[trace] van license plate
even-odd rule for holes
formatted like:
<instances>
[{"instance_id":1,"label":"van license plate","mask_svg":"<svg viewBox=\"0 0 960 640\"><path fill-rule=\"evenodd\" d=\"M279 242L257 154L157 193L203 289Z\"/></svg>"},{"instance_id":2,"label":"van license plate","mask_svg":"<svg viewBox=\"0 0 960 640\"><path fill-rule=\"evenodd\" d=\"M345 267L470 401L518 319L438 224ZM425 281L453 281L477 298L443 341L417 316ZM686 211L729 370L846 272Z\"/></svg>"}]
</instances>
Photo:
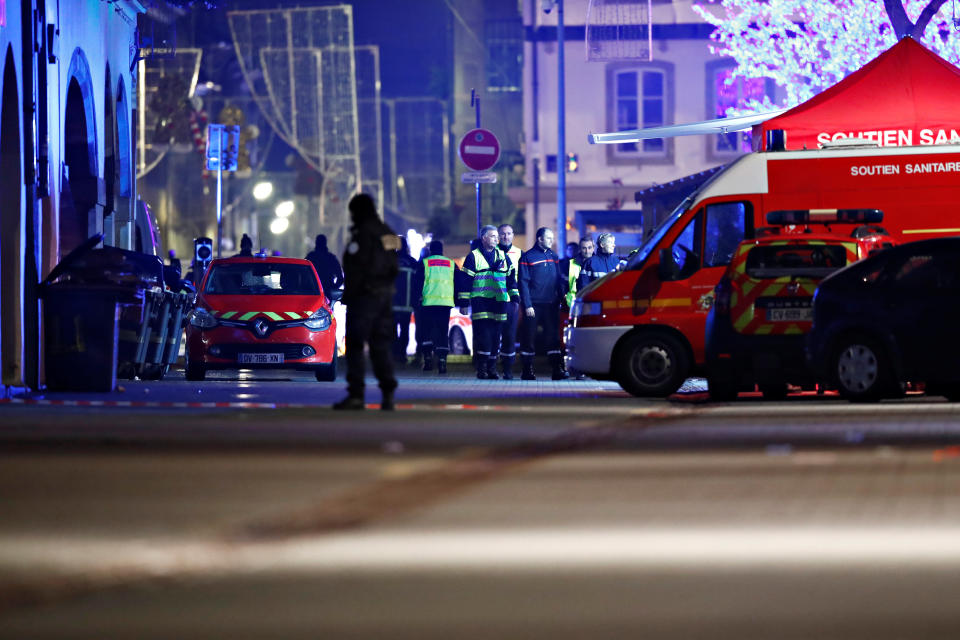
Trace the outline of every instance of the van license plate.
<instances>
[{"instance_id":1,"label":"van license plate","mask_svg":"<svg viewBox=\"0 0 960 640\"><path fill-rule=\"evenodd\" d=\"M799 322L801 321L812 322L812 308L808 307L806 308L781 308L767 309L767 320L771 322Z\"/></svg>"},{"instance_id":2,"label":"van license plate","mask_svg":"<svg viewBox=\"0 0 960 640\"><path fill-rule=\"evenodd\" d=\"M284 361L284 357L282 353L241 353L237 355L239 363L244 364L282 364Z\"/></svg>"}]
</instances>

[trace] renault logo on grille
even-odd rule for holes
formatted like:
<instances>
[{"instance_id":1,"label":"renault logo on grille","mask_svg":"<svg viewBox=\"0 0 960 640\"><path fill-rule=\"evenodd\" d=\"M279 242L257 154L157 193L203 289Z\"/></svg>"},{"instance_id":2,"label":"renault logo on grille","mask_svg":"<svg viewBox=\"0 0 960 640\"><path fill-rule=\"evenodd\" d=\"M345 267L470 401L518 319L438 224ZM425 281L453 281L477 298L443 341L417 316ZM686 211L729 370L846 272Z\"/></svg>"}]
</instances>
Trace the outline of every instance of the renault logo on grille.
<instances>
[{"instance_id":1,"label":"renault logo on grille","mask_svg":"<svg viewBox=\"0 0 960 640\"><path fill-rule=\"evenodd\" d=\"M254 327L256 331L259 336L265 336L267 332L269 327L269 323L263 319L259 319L254 323Z\"/></svg>"}]
</instances>

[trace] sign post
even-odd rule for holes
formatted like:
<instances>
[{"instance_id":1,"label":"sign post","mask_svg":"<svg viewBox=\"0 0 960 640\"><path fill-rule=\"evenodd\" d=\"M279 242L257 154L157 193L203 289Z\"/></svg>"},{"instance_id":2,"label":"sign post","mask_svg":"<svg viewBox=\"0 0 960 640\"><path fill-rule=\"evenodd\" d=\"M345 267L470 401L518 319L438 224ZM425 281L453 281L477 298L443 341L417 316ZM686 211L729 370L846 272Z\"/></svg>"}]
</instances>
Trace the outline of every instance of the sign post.
<instances>
[{"instance_id":1,"label":"sign post","mask_svg":"<svg viewBox=\"0 0 960 640\"><path fill-rule=\"evenodd\" d=\"M496 174L489 171L498 161L500 153L500 143L493 133L485 129L480 128L479 107L478 97L475 101L477 112L477 128L469 131L462 138L459 145L459 155L461 160L471 171L462 174L461 179L464 183L474 182L476 186L476 203L477 229L478 235L482 225L481 214L481 183L496 183Z\"/></svg>"},{"instance_id":2,"label":"sign post","mask_svg":"<svg viewBox=\"0 0 960 640\"><path fill-rule=\"evenodd\" d=\"M206 170L216 170L217 176L216 210L217 228L217 257L221 258L222 234L222 171L237 171L240 130L238 125L229 126L221 124L209 124L207 133L206 164Z\"/></svg>"}]
</instances>

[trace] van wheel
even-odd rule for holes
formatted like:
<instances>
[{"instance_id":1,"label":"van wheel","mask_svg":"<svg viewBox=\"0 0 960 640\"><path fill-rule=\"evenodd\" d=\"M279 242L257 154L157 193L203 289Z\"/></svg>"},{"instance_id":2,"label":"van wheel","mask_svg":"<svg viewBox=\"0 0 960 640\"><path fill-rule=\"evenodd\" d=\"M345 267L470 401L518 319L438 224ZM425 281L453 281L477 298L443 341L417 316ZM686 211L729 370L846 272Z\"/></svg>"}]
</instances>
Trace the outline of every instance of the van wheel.
<instances>
[{"instance_id":1,"label":"van wheel","mask_svg":"<svg viewBox=\"0 0 960 640\"><path fill-rule=\"evenodd\" d=\"M465 336L461 328L454 326L456 327L451 328L449 334L449 353L453 355L470 355L470 350L466 341Z\"/></svg>"},{"instance_id":2,"label":"van wheel","mask_svg":"<svg viewBox=\"0 0 960 640\"><path fill-rule=\"evenodd\" d=\"M337 354L334 353L330 364L326 365L322 365L316 369L315 374L316 380L319 382L331 382L336 380L337 372Z\"/></svg>"},{"instance_id":3,"label":"van wheel","mask_svg":"<svg viewBox=\"0 0 960 640\"><path fill-rule=\"evenodd\" d=\"M885 354L878 344L871 339L854 336L841 341L834 351L831 370L841 396L851 401L862 402L877 401L889 393L893 388L890 366Z\"/></svg>"},{"instance_id":4,"label":"van wheel","mask_svg":"<svg viewBox=\"0 0 960 640\"><path fill-rule=\"evenodd\" d=\"M657 333L646 333L635 335L627 339L615 353L615 364L618 381L623 388L634 396L643 397L666 397L678 390L686 378L690 365L685 347L679 340L667 334Z\"/></svg>"}]
</instances>

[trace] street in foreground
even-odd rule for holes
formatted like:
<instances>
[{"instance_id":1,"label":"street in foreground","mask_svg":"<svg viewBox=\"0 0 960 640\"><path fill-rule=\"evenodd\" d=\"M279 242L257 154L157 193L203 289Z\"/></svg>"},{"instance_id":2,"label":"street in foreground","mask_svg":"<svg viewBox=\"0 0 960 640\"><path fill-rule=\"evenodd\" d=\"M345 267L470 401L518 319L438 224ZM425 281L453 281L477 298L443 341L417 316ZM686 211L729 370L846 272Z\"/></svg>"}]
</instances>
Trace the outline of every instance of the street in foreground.
<instances>
[{"instance_id":1,"label":"street in foreground","mask_svg":"<svg viewBox=\"0 0 960 640\"><path fill-rule=\"evenodd\" d=\"M564 383L517 395L501 382L475 404L464 383L458 406L450 403L441 389L392 414L369 410L344 418L327 409L197 409L35 406L0 406L0 637L260 638L264 637L409 638L514 638L954 638L958 622L952 595L960 582L960 461L958 405L918 398L870 407L801 396L779 404L749 400L727 405L635 400L597 383Z\"/></svg>"}]
</instances>

